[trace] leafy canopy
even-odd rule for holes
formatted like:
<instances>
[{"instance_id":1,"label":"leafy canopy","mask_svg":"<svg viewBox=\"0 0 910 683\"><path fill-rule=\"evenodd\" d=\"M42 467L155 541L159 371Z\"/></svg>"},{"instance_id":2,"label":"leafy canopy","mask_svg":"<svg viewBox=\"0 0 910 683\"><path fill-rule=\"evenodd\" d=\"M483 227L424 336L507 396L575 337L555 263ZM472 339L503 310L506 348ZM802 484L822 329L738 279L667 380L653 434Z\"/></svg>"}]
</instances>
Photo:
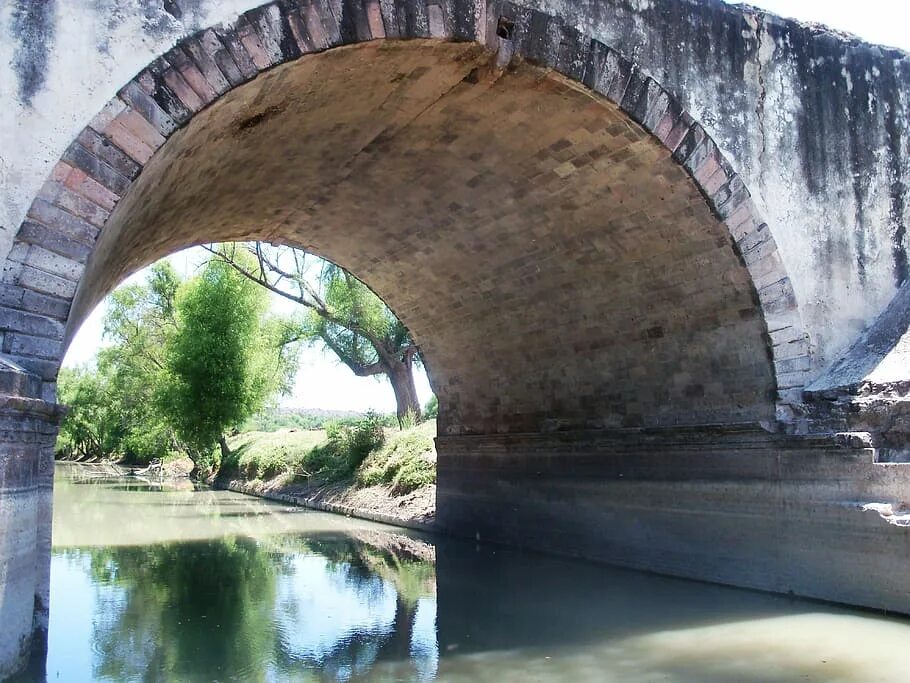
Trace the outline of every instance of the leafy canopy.
<instances>
[{"instance_id":1,"label":"leafy canopy","mask_svg":"<svg viewBox=\"0 0 910 683\"><path fill-rule=\"evenodd\" d=\"M223 262L213 259L206 264L201 275L188 282L177 295L177 330L167 339L165 367L167 378L163 388L162 400L181 440L199 455L209 452L222 438L226 430L239 424L260 409L271 394L289 387L296 358L282 342L283 325L267 318L267 296L265 291Z\"/></svg>"},{"instance_id":2,"label":"leafy canopy","mask_svg":"<svg viewBox=\"0 0 910 683\"><path fill-rule=\"evenodd\" d=\"M58 395L71 410L62 423L58 449L71 456L116 457L139 463L185 451L198 460L207 459L224 430L236 426L262 407L269 397L290 387L299 347L288 338L289 323L266 316L266 293L223 263L214 261L205 266L201 275L183 284L167 261L152 266L145 283L123 286L110 295L103 328L110 345L99 352L94 368L61 371Z\"/></svg>"},{"instance_id":3,"label":"leafy canopy","mask_svg":"<svg viewBox=\"0 0 910 683\"><path fill-rule=\"evenodd\" d=\"M383 355L397 359L411 344L407 329L378 296L361 281L337 265L325 262L320 275L323 308L319 309L308 308L304 328L309 340L322 342L336 354L341 361L355 369L368 368L383 361Z\"/></svg>"}]
</instances>

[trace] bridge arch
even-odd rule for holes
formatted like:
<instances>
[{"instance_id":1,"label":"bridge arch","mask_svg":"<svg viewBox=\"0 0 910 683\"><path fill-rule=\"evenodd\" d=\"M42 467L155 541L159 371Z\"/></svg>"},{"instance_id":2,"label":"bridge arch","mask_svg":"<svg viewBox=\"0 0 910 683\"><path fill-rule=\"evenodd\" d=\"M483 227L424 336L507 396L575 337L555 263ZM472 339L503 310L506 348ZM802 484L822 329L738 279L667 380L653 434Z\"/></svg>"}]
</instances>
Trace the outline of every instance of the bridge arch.
<instances>
[{"instance_id":1,"label":"bridge arch","mask_svg":"<svg viewBox=\"0 0 910 683\"><path fill-rule=\"evenodd\" d=\"M744 184L704 129L660 85L618 52L549 16L505 3L497 11L475 10L473 3L369 3L343 2L339 13L327 2L275 2L247 12L232 25L208 29L182 41L128 82L71 144L33 203L3 268L3 353L52 384L70 336L94 304L128 273L168 253L201 241L257 238L307 247L350 269L377 290L409 327L426 355L441 405L440 434L459 434L789 420L799 399L810 356L794 293L768 226L760 217Z\"/></svg>"}]
</instances>

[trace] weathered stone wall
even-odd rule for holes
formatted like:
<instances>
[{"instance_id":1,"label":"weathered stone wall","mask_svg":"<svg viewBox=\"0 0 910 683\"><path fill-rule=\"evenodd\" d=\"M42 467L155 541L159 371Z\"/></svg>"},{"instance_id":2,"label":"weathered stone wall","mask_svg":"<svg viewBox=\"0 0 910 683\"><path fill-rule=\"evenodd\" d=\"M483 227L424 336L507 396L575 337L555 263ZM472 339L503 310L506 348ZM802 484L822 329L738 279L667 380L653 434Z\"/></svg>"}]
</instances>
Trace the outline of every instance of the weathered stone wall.
<instances>
[{"instance_id":1,"label":"weathered stone wall","mask_svg":"<svg viewBox=\"0 0 910 683\"><path fill-rule=\"evenodd\" d=\"M796 400L810 361L791 290L773 241L735 173L703 130L656 84L611 50L568 29L576 47L570 58L535 53L534 42L516 35L503 50L552 60L569 78L521 64L498 70L493 54L469 42L373 41L301 57L300 52L346 40L332 18L268 6L255 21L208 32L173 50L126 85L69 147L32 205L3 270L4 351L51 383L60 364L64 336L126 273L182 247L199 242L253 238L305 246L362 276L399 315L421 347L442 406L439 428L446 433L486 433L629 426L774 421L776 404ZM379 20L352 41L385 31Z\"/></svg>"},{"instance_id":2,"label":"weathered stone wall","mask_svg":"<svg viewBox=\"0 0 910 683\"><path fill-rule=\"evenodd\" d=\"M907 207L904 200L910 164L907 118L910 93L910 60L904 52L875 46L814 26L805 26L748 8L728 6L719 1L643 0L568 1L562 0L518 1L558 16L631 58L679 98L686 109L705 126L742 175L780 248L816 355L813 376L836 360L886 305L907 276Z\"/></svg>"},{"instance_id":3,"label":"weathered stone wall","mask_svg":"<svg viewBox=\"0 0 910 683\"><path fill-rule=\"evenodd\" d=\"M438 524L445 530L468 538L509 543L663 573L910 614L910 581L901 569L910 555L910 467L875 462L876 451L856 442L774 436L759 431L679 430L601 434L567 434L438 438Z\"/></svg>"},{"instance_id":4,"label":"weathered stone wall","mask_svg":"<svg viewBox=\"0 0 910 683\"><path fill-rule=\"evenodd\" d=\"M31 656L41 659L47 643L53 475L53 444L56 433L57 408L40 400L41 381L0 358L0 680L16 670Z\"/></svg>"},{"instance_id":5,"label":"weathered stone wall","mask_svg":"<svg viewBox=\"0 0 910 683\"><path fill-rule=\"evenodd\" d=\"M512 5L460 2L408 2L378 2L384 22L396 12L412 17L413 30L429 35L431 18L446 30L445 23L510 14L518 33L532 33L531 20L550 31L523 6L554 15L633 60L673 94L701 122L742 175L781 250L814 351L813 378L838 357L887 304L907 270L903 191L907 169L907 56L714 0L608 0L604 2L566 2L562 0L528 0ZM0 112L0 253L7 251L31 201L68 144L129 78L180 38L219 21L228 21L257 3L246 0L215 2L208 0L126 3L117 0L33 3L20 0L0 8L0 98L6 103ZM337 17L365 16L370 2L319 2Z\"/></svg>"}]
</instances>

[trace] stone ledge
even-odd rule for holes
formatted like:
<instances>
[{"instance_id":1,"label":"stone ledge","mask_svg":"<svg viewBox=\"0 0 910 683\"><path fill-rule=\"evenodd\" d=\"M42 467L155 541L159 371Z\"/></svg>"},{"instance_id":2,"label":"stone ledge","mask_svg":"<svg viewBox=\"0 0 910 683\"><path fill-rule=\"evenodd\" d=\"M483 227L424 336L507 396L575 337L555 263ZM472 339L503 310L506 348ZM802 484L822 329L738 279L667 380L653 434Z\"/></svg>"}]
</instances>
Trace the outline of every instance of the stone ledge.
<instances>
[{"instance_id":1,"label":"stone ledge","mask_svg":"<svg viewBox=\"0 0 910 683\"><path fill-rule=\"evenodd\" d=\"M696 446L704 444L714 447L720 445L747 448L751 446L766 448L770 444L780 448L805 447L843 447L847 445L833 433L798 435L781 432L773 432L755 423L734 423L685 426L626 428L602 430L589 429L557 430L545 432L522 432L491 434L441 434L436 437L437 442L456 444L489 443L513 444L518 443L548 443L557 442L566 444L594 442L646 448L651 448L655 445L671 446L686 445Z\"/></svg>"},{"instance_id":2,"label":"stone ledge","mask_svg":"<svg viewBox=\"0 0 910 683\"><path fill-rule=\"evenodd\" d=\"M39 398L41 391L41 382L39 378L29 373L19 366L8 359L0 356L0 398L4 395L11 397L20 397Z\"/></svg>"},{"instance_id":3,"label":"stone ledge","mask_svg":"<svg viewBox=\"0 0 910 683\"><path fill-rule=\"evenodd\" d=\"M39 418L47 422L54 427L66 412L65 407L42 399L43 384L40 378L24 369L8 358L0 356L0 413L11 413Z\"/></svg>"},{"instance_id":4,"label":"stone ledge","mask_svg":"<svg viewBox=\"0 0 910 683\"><path fill-rule=\"evenodd\" d=\"M66 414L66 408L61 405L53 403L49 403L39 398L24 397L4 395L0 394L0 411L10 411L38 417L47 418L55 423Z\"/></svg>"}]
</instances>

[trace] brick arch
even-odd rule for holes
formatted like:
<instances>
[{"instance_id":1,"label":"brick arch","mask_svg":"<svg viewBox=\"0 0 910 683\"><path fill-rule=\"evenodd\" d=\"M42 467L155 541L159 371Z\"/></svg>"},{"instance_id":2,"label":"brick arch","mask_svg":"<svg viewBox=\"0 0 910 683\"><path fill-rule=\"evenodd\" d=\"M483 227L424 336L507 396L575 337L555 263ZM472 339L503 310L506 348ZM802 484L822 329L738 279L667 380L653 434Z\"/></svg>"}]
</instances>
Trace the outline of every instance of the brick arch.
<instances>
[{"instance_id":1,"label":"brick arch","mask_svg":"<svg viewBox=\"0 0 910 683\"><path fill-rule=\"evenodd\" d=\"M195 115L260 74L309 54L365 41L417 39L479 43L494 52L501 67L515 57L552 70L609 102L662 144L691 179L717 220L727 228L732 249L750 274L754 304L760 310L775 387L778 419L787 420L799 399L809 365L808 349L793 290L767 224L762 220L744 184L703 128L655 81L614 50L547 15L508 4L475 10L474 2L382 2L343 2L339 13L329 2L275 2L247 12L231 25L208 29L184 40L129 81L79 135L60 160L28 212L3 269L3 352L52 383L62 360L67 324L83 316L85 306L78 303L74 316L70 310L89 257L116 207L172 135L189 125ZM268 109L255 116L268 117Z\"/></svg>"}]
</instances>

